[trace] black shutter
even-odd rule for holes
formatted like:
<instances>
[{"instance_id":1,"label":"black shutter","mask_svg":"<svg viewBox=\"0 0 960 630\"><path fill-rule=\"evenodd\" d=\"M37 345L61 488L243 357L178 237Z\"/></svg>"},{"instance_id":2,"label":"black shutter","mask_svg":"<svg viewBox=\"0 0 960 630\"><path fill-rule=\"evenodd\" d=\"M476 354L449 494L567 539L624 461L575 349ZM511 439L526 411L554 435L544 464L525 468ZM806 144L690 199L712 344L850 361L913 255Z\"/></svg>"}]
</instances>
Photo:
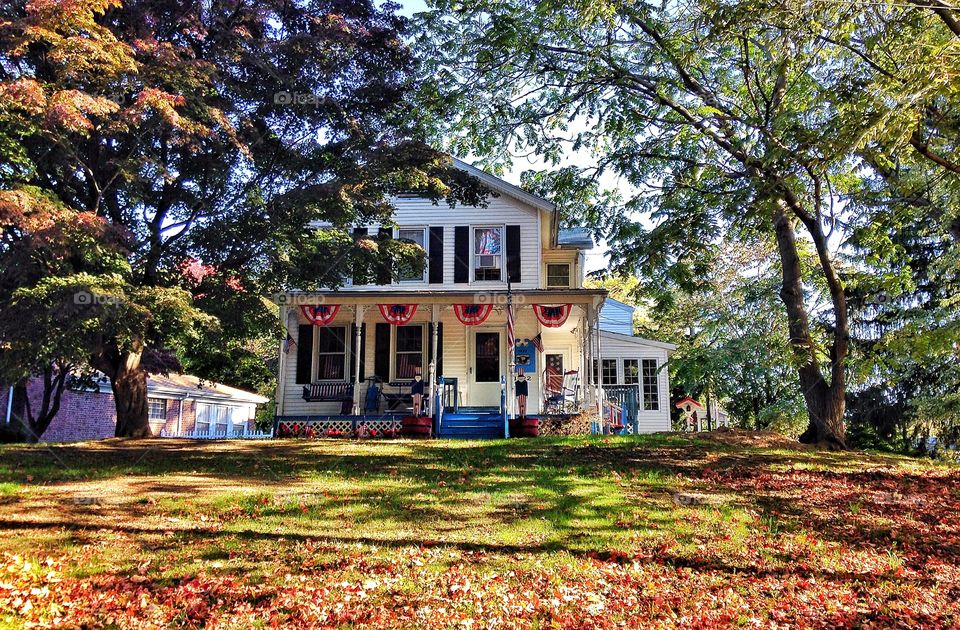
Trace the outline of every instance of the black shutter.
<instances>
[{"instance_id":1,"label":"black shutter","mask_svg":"<svg viewBox=\"0 0 960 630\"><path fill-rule=\"evenodd\" d=\"M300 325L298 334L297 345L296 384L311 384L312 363L313 353L312 354L314 325Z\"/></svg>"},{"instance_id":2,"label":"black shutter","mask_svg":"<svg viewBox=\"0 0 960 630\"><path fill-rule=\"evenodd\" d=\"M351 328L350 353L349 362L350 360L350 378L351 382L356 382L356 324L352 324ZM360 337L360 379L362 382L365 378L365 360L366 338L366 323L361 325Z\"/></svg>"},{"instance_id":3,"label":"black shutter","mask_svg":"<svg viewBox=\"0 0 960 630\"><path fill-rule=\"evenodd\" d=\"M352 277L353 283L355 285L360 285L369 284L366 280L366 270L355 261ZM352 233L355 238L368 235L368 229L364 227L362 228L355 228Z\"/></svg>"},{"instance_id":4,"label":"black shutter","mask_svg":"<svg viewBox=\"0 0 960 630\"><path fill-rule=\"evenodd\" d=\"M469 244L469 226L455 226L455 232L454 255L454 283L469 283L469 263L470 259Z\"/></svg>"},{"instance_id":5,"label":"black shutter","mask_svg":"<svg viewBox=\"0 0 960 630\"><path fill-rule=\"evenodd\" d=\"M389 380L390 346L390 324L384 323L377 323L375 330L375 341L374 352L375 356L374 373L385 382Z\"/></svg>"},{"instance_id":6,"label":"black shutter","mask_svg":"<svg viewBox=\"0 0 960 630\"><path fill-rule=\"evenodd\" d=\"M381 258L377 271L377 283L381 285L387 285L391 284L392 280L391 264L390 260ZM392 240L392 228L381 227L378 234L378 238L382 240Z\"/></svg>"},{"instance_id":7,"label":"black shutter","mask_svg":"<svg viewBox=\"0 0 960 630\"><path fill-rule=\"evenodd\" d=\"M443 227L429 227L429 284L440 284L444 282L443 249Z\"/></svg>"},{"instance_id":8,"label":"black shutter","mask_svg":"<svg viewBox=\"0 0 960 630\"><path fill-rule=\"evenodd\" d=\"M520 229L519 225L506 225L506 258L507 274L508 278L511 283L519 283L521 279Z\"/></svg>"}]
</instances>

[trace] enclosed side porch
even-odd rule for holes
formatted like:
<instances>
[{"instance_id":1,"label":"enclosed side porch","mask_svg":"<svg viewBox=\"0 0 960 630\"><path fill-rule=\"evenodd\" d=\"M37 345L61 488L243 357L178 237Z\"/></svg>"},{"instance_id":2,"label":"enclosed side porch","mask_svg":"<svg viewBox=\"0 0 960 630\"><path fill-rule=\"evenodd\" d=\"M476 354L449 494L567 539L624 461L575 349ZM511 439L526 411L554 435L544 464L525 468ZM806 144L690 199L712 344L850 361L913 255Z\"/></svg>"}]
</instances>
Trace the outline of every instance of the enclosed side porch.
<instances>
[{"instance_id":1,"label":"enclosed side porch","mask_svg":"<svg viewBox=\"0 0 960 630\"><path fill-rule=\"evenodd\" d=\"M568 413L595 402L596 383L586 381L588 361L597 356L597 316L605 293L599 290L547 291L537 290L510 293L396 292L293 294L281 307L289 334L281 352L277 415L278 427L295 421L346 432L367 426L379 431L393 431L397 417L411 415L413 381L419 373L425 386L422 413L435 420L435 432L442 434L440 422L444 414L448 421L445 427L451 431L458 415L466 415L473 424L497 418L499 426L518 413L514 387L520 369L527 380L527 414ZM507 302L512 303L514 346L508 344Z\"/></svg>"}]
</instances>

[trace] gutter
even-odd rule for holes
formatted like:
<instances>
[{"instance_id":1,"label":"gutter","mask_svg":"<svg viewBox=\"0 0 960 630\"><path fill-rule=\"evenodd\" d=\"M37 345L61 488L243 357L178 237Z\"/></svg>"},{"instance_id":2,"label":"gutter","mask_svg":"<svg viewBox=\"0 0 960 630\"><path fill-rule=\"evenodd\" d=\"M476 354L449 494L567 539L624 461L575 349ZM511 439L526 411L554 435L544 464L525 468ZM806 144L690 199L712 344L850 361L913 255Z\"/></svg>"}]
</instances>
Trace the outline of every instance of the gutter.
<instances>
[{"instance_id":1,"label":"gutter","mask_svg":"<svg viewBox=\"0 0 960 630\"><path fill-rule=\"evenodd\" d=\"M7 409L6 414L6 422L8 425L11 421L12 415L12 402L14 391L14 387L10 386L8 393Z\"/></svg>"}]
</instances>

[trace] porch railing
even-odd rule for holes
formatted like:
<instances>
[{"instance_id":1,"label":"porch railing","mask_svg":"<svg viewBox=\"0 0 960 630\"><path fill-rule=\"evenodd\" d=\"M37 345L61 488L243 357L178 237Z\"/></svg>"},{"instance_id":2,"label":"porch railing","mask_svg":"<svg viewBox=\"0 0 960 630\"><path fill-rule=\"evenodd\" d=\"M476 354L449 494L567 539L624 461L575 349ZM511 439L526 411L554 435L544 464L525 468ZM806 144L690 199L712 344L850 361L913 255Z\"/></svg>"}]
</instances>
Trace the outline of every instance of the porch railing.
<instances>
[{"instance_id":1,"label":"porch railing","mask_svg":"<svg viewBox=\"0 0 960 630\"><path fill-rule=\"evenodd\" d=\"M273 437L273 431L253 431L247 430L241 431L225 430L227 431L205 430L195 430L186 432L170 431L164 429L160 431L160 437L202 440L223 439L268 439Z\"/></svg>"}]
</instances>

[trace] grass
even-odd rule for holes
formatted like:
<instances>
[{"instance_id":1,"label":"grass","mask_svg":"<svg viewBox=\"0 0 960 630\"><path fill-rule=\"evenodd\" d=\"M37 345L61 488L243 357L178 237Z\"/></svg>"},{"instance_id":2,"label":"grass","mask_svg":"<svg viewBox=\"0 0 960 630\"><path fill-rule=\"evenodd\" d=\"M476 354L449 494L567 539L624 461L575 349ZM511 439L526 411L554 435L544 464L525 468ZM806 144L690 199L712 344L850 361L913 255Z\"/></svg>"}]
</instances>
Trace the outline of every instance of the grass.
<instances>
[{"instance_id":1,"label":"grass","mask_svg":"<svg viewBox=\"0 0 960 630\"><path fill-rule=\"evenodd\" d=\"M275 441L263 442L109 441L65 446L0 446L0 554L0 625L53 624L129 627L179 626L426 627L498 626L555 627L758 625L773 626L954 625L960 588L960 473L957 468L896 456L812 451L770 436L719 432L711 436L652 435L635 438L566 438L500 441Z\"/></svg>"}]
</instances>

